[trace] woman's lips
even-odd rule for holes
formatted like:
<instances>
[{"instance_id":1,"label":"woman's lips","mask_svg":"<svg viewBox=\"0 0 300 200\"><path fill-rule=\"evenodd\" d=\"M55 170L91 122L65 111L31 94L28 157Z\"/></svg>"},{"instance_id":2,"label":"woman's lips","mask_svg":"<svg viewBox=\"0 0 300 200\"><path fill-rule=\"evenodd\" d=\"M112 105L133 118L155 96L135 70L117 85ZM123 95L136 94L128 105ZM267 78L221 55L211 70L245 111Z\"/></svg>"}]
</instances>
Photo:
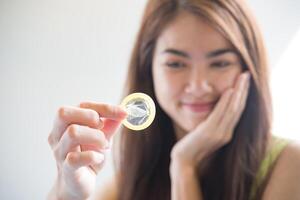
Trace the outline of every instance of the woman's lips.
<instances>
[{"instance_id":1,"label":"woman's lips","mask_svg":"<svg viewBox=\"0 0 300 200\"><path fill-rule=\"evenodd\" d=\"M212 102L210 103L182 103L182 106L193 112L200 113L207 112L212 110L215 104L216 103Z\"/></svg>"}]
</instances>

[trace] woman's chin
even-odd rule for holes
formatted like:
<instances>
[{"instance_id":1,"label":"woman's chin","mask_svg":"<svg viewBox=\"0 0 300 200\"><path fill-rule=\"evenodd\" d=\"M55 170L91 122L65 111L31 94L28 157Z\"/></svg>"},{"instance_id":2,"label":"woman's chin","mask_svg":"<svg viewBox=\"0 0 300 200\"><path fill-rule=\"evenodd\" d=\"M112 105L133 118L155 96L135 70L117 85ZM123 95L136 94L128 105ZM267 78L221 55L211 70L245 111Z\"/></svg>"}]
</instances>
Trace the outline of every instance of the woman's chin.
<instances>
[{"instance_id":1,"label":"woman's chin","mask_svg":"<svg viewBox=\"0 0 300 200\"><path fill-rule=\"evenodd\" d=\"M191 115L191 113L187 113L183 112L184 113L177 114L177 116L182 116L179 120L178 118L175 120L174 121L176 125L175 128L179 133L180 137L189 133L193 131L202 123L206 120L209 114L210 113L206 113L201 115Z\"/></svg>"},{"instance_id":2,"label":"woman's chin","mask_svg":"<svg viewBox=\"0 0 300 200\"><path fill-rule=\"evenodd\" d=\"M191 120L183 123L182 126L185 131L189 133L190 132L191 132L197 128L203 121L204 123L205 118L201 119L193 120Z\"/></svg>"}]
</instances>

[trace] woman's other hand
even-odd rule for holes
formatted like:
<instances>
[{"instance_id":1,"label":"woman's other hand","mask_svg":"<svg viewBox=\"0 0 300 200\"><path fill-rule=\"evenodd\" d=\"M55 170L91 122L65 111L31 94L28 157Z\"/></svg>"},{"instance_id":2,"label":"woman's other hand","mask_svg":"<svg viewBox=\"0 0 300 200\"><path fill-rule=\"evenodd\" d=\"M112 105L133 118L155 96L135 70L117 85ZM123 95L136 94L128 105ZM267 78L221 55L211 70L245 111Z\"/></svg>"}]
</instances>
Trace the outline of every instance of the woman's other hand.
<instances>
[{"instance_id":1,"label":"woman's other hand","mask_svg":"<svg viewBox=\"0 0 300 200\"><path fill-rule=\"evenodd\" d=\"M192 167L196 167L201 160L208 156L223 146L231 141L233 134L235 128L244 110L248 94L249 86L249 79L250 75L248 71L241 74L234 87L227 90L223 93L219 101L212 112L205 121L201 122L193 131L189 133L176 143L171 152L172 161Z\"/></svg>"},{"instance_id":2,"label":"woman's other hand","mask_svg":"<svg viewBox=\"0 0 300 200\"><path fill-rule=\"evenodd\" d=\"M93 102L85 102L76 107L67 106L59 108L55 119L52 131L49 135L48 140L55 158L57 167L57 178L53 188L49 195L49 199L70 199L74 200L79 199L86 199L91 196L94 191L95 187L97 173L101 170L105 160L105 152L109 147L109 142L110 138L122 121L126 116L126 113L121 107Z\"/></svg>"}]
</instances>

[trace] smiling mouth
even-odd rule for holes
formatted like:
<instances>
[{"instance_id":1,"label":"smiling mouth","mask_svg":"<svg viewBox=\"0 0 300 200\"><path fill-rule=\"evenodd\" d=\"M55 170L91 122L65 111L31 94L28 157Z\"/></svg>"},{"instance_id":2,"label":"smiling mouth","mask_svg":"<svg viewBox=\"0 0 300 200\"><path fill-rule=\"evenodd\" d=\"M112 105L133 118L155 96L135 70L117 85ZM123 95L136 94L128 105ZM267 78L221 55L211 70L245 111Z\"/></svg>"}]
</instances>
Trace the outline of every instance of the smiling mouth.
<instances>
[{"instance_id":1,"label":"smiling mouth","mask_svg":"<svg viewBox=\"0 0 300 200\"><path fill-rule=\"evenodd\" d=\"M210 112L214 107L216 103L214 102L210 102L212 103L182 103L183 108L184 108L196 113L203 113Z\"/></svg>"}]
</instances>

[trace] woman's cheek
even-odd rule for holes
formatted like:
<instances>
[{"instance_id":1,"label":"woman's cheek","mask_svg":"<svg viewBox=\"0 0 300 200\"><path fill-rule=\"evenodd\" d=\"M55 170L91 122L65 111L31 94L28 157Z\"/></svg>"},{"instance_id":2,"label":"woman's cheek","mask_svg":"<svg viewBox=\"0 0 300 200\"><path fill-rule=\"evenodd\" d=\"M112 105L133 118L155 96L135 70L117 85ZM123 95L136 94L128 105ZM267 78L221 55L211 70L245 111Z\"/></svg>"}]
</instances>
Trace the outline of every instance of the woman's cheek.
<instances>
[{"instance_id":1,"label":"woman's cheek","mask_svg":"<svg viewBox=\"0 0 300 200\"><path fill-rule=\"evenodd\" d=\"M240 72L235 72L237 73L228 74L228 75L224 77L219 79L220 81L219 80L218 88L217 88L220 93L224 93L227 89L232 88L234 88L238 79L238 78L240 74Z\"/></svg>"},{"instance_id":2,"label":"woman's cheek","mask_svg":"<svg viewBox=\"0 0 300 200\"><path fill-rule=\"evenodd\" d=\"M156 73L154 78L155 86L155 92L159 102L163 104L168 104L166 103L173 99L174 92L175 94L174 89L176 88L174 85L174 81L172 81L172 77L171 77L166 73L162 71L156 71L159 73Z\"/></svg>"}]
</instances>

